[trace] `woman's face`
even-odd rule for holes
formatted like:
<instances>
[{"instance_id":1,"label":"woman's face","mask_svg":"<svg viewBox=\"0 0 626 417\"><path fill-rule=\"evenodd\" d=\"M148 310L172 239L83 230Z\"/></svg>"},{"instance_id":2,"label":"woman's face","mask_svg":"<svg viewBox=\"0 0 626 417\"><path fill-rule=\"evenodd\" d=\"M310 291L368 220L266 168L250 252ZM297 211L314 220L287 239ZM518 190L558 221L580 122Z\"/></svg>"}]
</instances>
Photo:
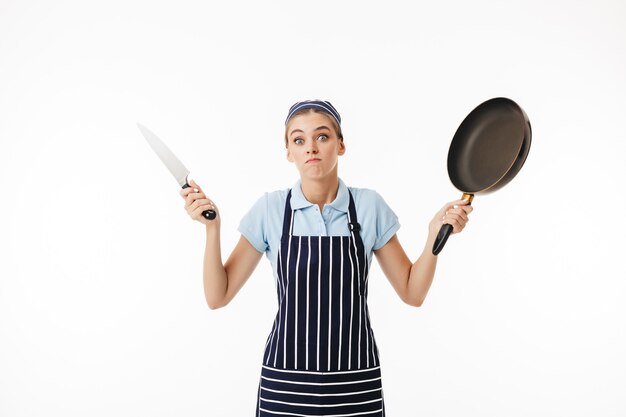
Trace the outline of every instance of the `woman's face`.
<instances>
[{"instance_id":1,"label":"woman's face","mask_svg":"<svg viewBox=\"0 0 626 417\"><path fill-rule=\"evenodd\" d=\"M330 117L322 113L308 112L294 117L289 121L287 128L287 159L295 164L302 178L315 179L322 179L330 175L337 176L338 156L345 154L345 146L338 136Z\"/></svg>"}]
</instances>

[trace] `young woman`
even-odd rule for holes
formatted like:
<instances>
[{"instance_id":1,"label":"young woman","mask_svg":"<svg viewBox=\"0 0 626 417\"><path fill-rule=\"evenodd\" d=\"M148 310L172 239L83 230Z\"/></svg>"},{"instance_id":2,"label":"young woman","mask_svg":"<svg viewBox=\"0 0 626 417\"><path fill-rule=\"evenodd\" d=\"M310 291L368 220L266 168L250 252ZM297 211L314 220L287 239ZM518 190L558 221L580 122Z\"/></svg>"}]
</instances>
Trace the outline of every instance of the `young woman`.
<instances>
[{"instance_id":1,"label":"young woman","mask_svg":"<svg viewBox=\"0 0 626 417\"><path fill-rule=\"evenodd\" d=\"M224 265L221 258L219 210L196 183L181 192L187 211L191 218L204 224L206 231L206 246L204 260L204 288L207 304L212 309L223 307L234 297L251 275L265 252L273 267L279 304L278 312L265 347L255 416L385 416L378 351L370 323L367 301L368 270L374 254L388 280L403 301L416 307L422 304L433 280L437 259L431 252L434 241L442 223L452 224L455 234L464 228L472 207L462 200L447 203L430 222L425 247L417 262L411 263L395 235L400 226L395 215L376 191L347 187L338 176L338 159L346 150L341 129L341 119L336 109L327 101L309 100L292 105L286 120L285 144L288 158L299 171L300 179L291 189L266 193L243 218L239 227L242 236ZM200 214L209 208L219 213L215 220L207 220Z\"/></svg>"}]
</instances>

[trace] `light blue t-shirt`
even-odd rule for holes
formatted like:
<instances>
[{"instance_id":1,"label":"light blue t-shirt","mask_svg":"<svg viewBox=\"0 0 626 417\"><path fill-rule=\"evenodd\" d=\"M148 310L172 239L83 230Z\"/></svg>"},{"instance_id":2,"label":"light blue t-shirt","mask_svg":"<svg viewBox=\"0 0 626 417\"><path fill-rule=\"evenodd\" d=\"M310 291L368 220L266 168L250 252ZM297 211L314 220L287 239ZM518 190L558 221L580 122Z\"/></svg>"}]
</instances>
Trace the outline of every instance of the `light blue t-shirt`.
<instances>
[{"instance_id":1,"label":"light blue t-shirt","mask_svg":"<svg viewBox=\"0 0 626 417\"><path fill-rule=\"evenodd\" d=\"M294 212L293 236L350 236L348 222L349 191L340 178L336 199L331 203L325 205L321 213L318 205L309 202L303 195L300 180L292 187L291 205ZM285 189L264 194L241 220L238 230L260 253L264 252L271 263L275 276L277 269L277 258L281 238L285 204L289 189ZM349 187L354 199L358 222L361 227L360 233L369 262L371 263L373 251L384 246L400 227L397 217L379 194L374 190Z\"/></svg>"}]
</instances>

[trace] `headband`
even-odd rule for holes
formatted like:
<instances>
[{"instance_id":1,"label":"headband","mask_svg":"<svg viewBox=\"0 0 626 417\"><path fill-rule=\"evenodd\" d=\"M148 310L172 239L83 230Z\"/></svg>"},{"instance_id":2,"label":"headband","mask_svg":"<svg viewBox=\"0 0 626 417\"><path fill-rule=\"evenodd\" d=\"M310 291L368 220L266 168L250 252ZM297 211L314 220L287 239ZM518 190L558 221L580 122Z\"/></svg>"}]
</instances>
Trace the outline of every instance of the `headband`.
<instances>
[{"instance_id":1,"label":"headband","mask_svg":"<svg viewBox=\"0 0 626 417\"><path fill-rule=\"evenodd\" d=\"M333 117L339 126L341 125L341 118L337 110L333 107L331 103L327 101L315 100L305 100L307 101L298 102L293 105L289 110L287 117L285 121L285 125L287 125L290 119L298 112L305 109L318 109L328 114Z\"/></svg>"}]
</instances>

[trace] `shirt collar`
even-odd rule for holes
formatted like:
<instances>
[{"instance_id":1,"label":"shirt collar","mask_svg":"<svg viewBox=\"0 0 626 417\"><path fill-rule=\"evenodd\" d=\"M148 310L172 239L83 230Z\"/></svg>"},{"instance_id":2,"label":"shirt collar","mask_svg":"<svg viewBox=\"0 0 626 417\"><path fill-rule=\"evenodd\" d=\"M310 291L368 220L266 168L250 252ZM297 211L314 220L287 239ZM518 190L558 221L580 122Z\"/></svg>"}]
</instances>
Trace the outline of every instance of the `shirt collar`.
<instances>
[{"instance_id":1,"label":"shirt collar","mask_svg":"<svg viewBox=\"0 0 626 417\"><path fill-rule=\"evenodd\" d=\"M349 208L349 192L347 187L343 181L339 177L339 183L337 195L334 201L326 205L333 207L336 210L347 213ZM306 208L315 205L306 199L301 189L301 182L299 179L292 188L291 193L291 207L295 210Z\"/></svg>"}]
</instances>

